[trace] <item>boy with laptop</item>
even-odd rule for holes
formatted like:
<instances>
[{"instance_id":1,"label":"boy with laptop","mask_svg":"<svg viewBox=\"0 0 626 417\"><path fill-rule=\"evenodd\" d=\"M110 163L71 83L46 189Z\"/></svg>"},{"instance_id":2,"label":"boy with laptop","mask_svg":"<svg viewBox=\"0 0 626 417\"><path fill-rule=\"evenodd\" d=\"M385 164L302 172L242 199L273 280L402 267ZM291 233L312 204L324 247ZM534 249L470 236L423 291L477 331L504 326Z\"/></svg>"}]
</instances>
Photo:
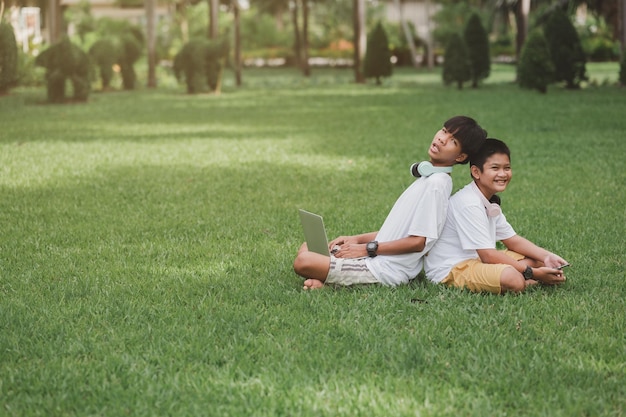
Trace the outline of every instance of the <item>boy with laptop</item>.
<instances>
[{"instance_id":1,"label":"boy with laptop","mask_svg":"<svg viewBox=\"0 0 626 417\"><path fill-rule=\"evenodd\" d=\"M326 283L344 286L375 283L391 286L407 283L418 275L422 268L423 258L438 238L445 223L448 201L452 188L452 180L449 174L454 164L466 164L470 157L485 141L487 133L474 119L464 116L455 116L444 123L442 128L436 133L428 149L429 160L418 164L416 175L420 177L412 183L397 200L379 231L352 236L340 236L329 242L329 256L311 251L305 242L300 248L293 265L295 273L305 278L304 289L320 288Z\"/></svg>"}]
</instances>

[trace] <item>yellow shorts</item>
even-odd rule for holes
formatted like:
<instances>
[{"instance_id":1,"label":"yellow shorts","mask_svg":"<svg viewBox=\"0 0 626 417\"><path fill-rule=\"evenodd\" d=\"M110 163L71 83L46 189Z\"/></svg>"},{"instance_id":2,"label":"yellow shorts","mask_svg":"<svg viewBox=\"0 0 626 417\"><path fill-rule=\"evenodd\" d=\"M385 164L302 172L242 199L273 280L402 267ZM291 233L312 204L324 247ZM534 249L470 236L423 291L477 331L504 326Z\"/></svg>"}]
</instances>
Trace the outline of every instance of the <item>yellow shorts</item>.
<instances>
[{"instance_id":1,"label":"yellow shorts","mask_svg":"<svg viewBox=\"0 0 626 417\"><path fill-rule=\"evenodd\" d=\"M502 273L504 269L511 266L506 264L483 264L479 258L476 258L460 262L453 267L447 277L442 280L442 283L452 287L466 288L474 292L481 292L485 291L498 294L501 292L500 279ZM514 251L504 250L505 254L513 259L518 261L526 257Z\"/></svg>"}]
</instances>

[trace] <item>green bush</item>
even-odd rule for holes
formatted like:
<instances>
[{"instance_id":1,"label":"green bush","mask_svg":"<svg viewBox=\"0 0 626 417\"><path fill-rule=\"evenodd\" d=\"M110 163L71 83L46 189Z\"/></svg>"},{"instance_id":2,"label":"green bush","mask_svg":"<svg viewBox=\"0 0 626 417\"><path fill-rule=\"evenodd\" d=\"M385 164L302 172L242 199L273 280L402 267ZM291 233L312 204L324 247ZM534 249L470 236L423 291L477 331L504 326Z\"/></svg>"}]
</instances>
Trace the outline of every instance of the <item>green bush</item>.
<instances>
[{"instance_id":1,"label":"green bush","mask_svg":"<svg viewBox=\"0 0 626 417\"><path fill-rule=\"evenodd\" d=\"M588 14L583 25L577 27L583 50L588 60L596 62L603 62L617 60L620 56L619 52L620 42L614 39L612 27L607 24L605 19L601 16L595 16L592 14Z\"/></svg>"},{"instance_id":2,"label":"green bush","mask_svg":"<svg viewBox=\"0 0 626 417\"><path fill-rule=\"evenodd\" d=\"M535 30L529 34L520 54L520 61L518 64L518 72L517 76L519 85L523 88L535 89L545 94L547 91L547 86L554 81L554 67L550 58L550 52L545 38L543 34L540 30Z\"/></svg>"},{"instance_id":3,"label":"green bush","mask_svg":"<svg viewBox=\"0 0 626 417\"><path fill-rule=\"evenodd\" d=\"M586 60L578 34L570 20L564 12L556 9L548 18L545 25L544 32L548 45L555 71L555 82L564 81L566 84L566 88L572 89L579 88L581 82L587 80L586 69Z\"/></svg>"},{"instance_id":4,"label":"green bush","mask_svg":"<svg viewBox=\"0 0 626 417\"><path fill-rule=\"evenodd\" d=\"M464 82L471 80L471 68L467 48L461 37L458 33L454 33L450 37L445 50L442 76L445 85L456 83L458 88L462 90Z\"/></svg>"},{"instance_id":5,"label":"green bush","mask_svg":"<svg viewBox=\"0 0 626 417\"><path fill-rule=\"evenodd\" d=\"M109 46L99 46L98 48L108 49L110 53L114 53L116 58L116 62L120 67L123 88L127 90L131 90L135 88L136 76L134 66L143 53L145 42L142 29L125 21L115 20L107 18L102 18L97 21L97 35L100 40L105 39L111 42L113 46L111 50Z\"/></svg>"},{"instance_id":6,"label":"green bush","mask_svg":"<svg viewBox=\"0 0 626 417\"><path fill-rule=\"evenodd\" d=\"M490 75L490 55L488 35L477 13L473 13L470 17L464 29L464 40L468 51L471 73L472 87L477 88L479 82Z\"/></svg>"},{"instance_id":7,"label":"green bush","mask_svg":"<svg viewBox=\"0 0 626 417\"><path fill-rule=\"evenodd\" d=\"M134 65L141 56L145 42L142 31L138 27L129 25L125 33L120 37L121 45L121 53L118 60L124 89L131 90L135 88L136 76Z\"/></svg>"},{"instance_id":8,"label":"green bush","mask_svg":"<svg viewBox=\"0 0 626 417\"><path fill-rule=\"evenodd\" d=\"M515 47L515 43L512 35L508 34L500 34L497 38L492 41L490 47L490 53L492 57L504 56L508 56L512 57L516 55Z\"/></svg>"},{"instance_id":9,"label":"green bush","mask_svg":"<svg viewBox=\"0 0 626 417\"><path fill-rule=\"evenodd\" d=\"M18 50L13 28L10 24L0 21L0 94L6 94L10 88L17 84L18 78Z\"/></svg>"},{"instance_id":10,"label":"green bush","mask_svg":"<svg viewBox=\"0 0 626 417\"><path fill-rule=\"evenodd\" d=\"M88 55L75 45L71 43L69 39L66 37L54 44L40 54L35 60L35 64L46 69L46 76L48 100L52 102L64 102L66 97L65 92L66 81L70 81L73 87L73 99L76 101L86 101L89 95L90 89L90 64Z\"/></svg>"},{"instance_id":11,"label":"green bush","mask_svg":"<svg viewBox=\"0 0 626 417\"><path fill-rule=\"evenodd\" d=\"M188 94L195 94L210 91L218 93L221 91L221 82L226 59L229 53L229 43L225 40L210 41L204 38L197 38L185 44L179 53L175 56L174 63L174 73L177 79L186 83Z\"/></svg>"},{"instance_id":12,"label":"green bush","mask_svg":"<svg viewBox=\"0 0 626 417\"><path fill-rule=\"evenodd\" d=\"M367 78L375 78L378 85L381 84L380 77L388 77L392 75L391 53L389 47L388 37L380 21L368 37L367 42L367 47L364 62L364 76Z\"/></svg>"},{"instance_id":13,"label":"green bush","mask_svg":"<svg viewBox=\"0 0 626 417\"><path fill-rule=\"evenodd\" d=\"M89 54L94 64L98 67L103 90L106 90L110 88L110 84L113 76L113 65L118 61L118 52L115 47L115 44L109 39L101 39L96 41L89 50Z\"/></svg>"},{"instance_id":14,"label":"green bush","mask_svg":"<svg viewBox=\"0 0 626 417\"><path fill-rule=\"evenodd\" d=\"M18 49L18 85L23 86L40 87L45 85L45 69L36 65L35 62L35 57Z\"/></svg>"}]
</instances>

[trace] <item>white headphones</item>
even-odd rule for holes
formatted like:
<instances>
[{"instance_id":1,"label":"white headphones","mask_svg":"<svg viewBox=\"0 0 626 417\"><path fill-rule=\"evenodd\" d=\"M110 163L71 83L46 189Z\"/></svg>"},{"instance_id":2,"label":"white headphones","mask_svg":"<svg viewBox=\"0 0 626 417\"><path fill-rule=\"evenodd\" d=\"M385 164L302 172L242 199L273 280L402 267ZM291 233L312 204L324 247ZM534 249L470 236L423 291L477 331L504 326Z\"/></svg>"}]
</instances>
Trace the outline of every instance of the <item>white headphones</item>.
<instances>
[{"instance_id":1,"label":"white headphones","mask_svg":"<svg viewBox=\"0 0 626 417\"><path fill-rule=\"evenodd\" d=\"M496 217L502 213L500 206L500 200L499 196L495 195L489 200L483 194L478 187L474 181L471 184L474 191L478 195L479 195L484 206L488 217Z\"/></svg>"},{"instance_id":2,"label":"white headphones","mask_svg":"<svg viewBox=\"0 0 626 417\"><path fill-rule=\"evenodd\" d=\"M411 175L417 178L422 177L428 177L433 174L441 172L448 173L452 172L453 168L452 166L444 167L437 167L433 166L431 162L427 161L423 161L421 162L412 164L410 168Z\"/></svg>"}]
</instances>

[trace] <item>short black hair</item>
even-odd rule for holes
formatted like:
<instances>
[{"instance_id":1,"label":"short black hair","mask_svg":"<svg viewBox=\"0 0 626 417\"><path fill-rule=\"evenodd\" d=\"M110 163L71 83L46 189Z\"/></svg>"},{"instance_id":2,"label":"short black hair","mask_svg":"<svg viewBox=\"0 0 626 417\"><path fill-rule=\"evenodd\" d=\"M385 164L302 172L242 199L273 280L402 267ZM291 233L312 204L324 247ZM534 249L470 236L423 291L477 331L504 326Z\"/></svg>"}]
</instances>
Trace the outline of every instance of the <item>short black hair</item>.
<instances>
[{"instance_id":1,"label":"short black hair","mask_svg":"<svg viewBox=\"0 0 626 417\"><path fill-rule=\"evenodd\" d=\"M466 116L455 116L445 121L443 127L449 132L460 142L462 152L467 154L469 156L459 164L467 164L473 155L484 143L487 137L487 131L482 128L474 119Z\"/></svg>"},{"instance_id":2,"label":"short black hair","mask_svg":"<svg viewBox=\"0 0 626 417\"><path fill-rule=\"evenodd\" d=\"M492 138L487 138L482 146L474 153L470 159L470 166L477 166L482 173L483 167L485 163L489 157L495 154L506 154L510 161L510 150L506 144L502 141L498 139Z\"/></svg>"}]
</instances>

